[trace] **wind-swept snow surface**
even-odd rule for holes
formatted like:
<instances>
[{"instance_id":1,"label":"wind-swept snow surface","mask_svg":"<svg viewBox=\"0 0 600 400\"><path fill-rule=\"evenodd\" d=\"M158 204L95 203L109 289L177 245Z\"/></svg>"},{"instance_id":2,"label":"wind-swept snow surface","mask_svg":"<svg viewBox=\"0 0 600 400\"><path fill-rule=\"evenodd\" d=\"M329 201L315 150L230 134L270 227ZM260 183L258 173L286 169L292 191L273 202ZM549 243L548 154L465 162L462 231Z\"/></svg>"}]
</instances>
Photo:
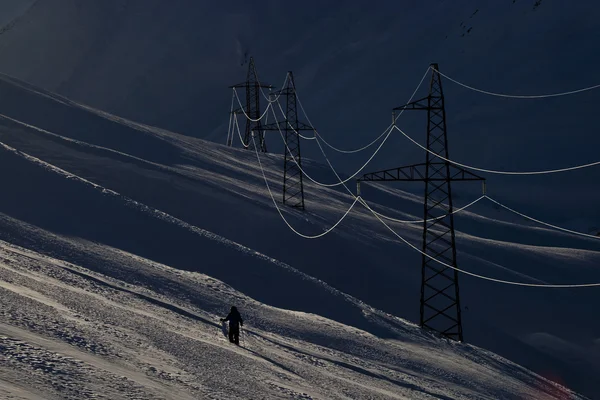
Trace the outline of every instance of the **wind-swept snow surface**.
<instances>
[{"instance_id":1,"label":"wind-swept snow surface","mask_svg":"<svg viewBox=\"0 0 600 400\"><path fill-rule=\"evenodd\" d=\"M564 290L511 287L460 276L466 344L451 343L428 334L409 322L418 319L420 255L400 244L365 208L357 206L335 231L318 240L301 239L287 228L274 208L255 154L141 125L106 114L8 77L0 80L0 169L4 196L0 196L0 238L2 242L2 377L6 390L25 398L93 396L256 398L298 397L329 398L569 398L575 395L502 358L472 345L482 346L540 374L586 394L597 394L599 320L589 318L595 311L596 289ZM531 226L486 202L456 216L460 267L467 270L503 279L540 283L600 282L598 242ZM354 200L349 194L306 183L307 213L283 209L284 215L297 230L315 236L335 223ZM419 219L420 197L396 189L364 187L364 196L377 211L404 219ZM219 320L235 303L248 321L243 350L233 347L220 336ZM279 197L281 156L261 154L268 182ZM420 226L391 223L395 230L415 244L420 243ZM322 164L306 159L305 168L321 180L330 173ZM473 199L459 198L464 205Z\"/></svg>"},{"instance_id":2,"label":"wind-swept snow surface","mask_svg":"<svg viewBox=\"0 0 600 400\"><path fill-rule=\"evenodd\" d=\"M388 398L426 399L498 398L578 398L573 393L487 351L438 339L401 320L366 307L356 307L374 324L379 324L391 336L386 339L315 315L269 307L242 294L222 282L198 273L185 273L109 247L62 238L21 225L37 240L65 247L73 252L90 253L108 265L119 263L123 273L134 270L140 283L133 284L0 241L0 346L3 356L0 368L3 395L29 399L134 398L156 399L293 398L301 399ZM234 346L221 336L217 321L233 302L240 307L247 322L242 332L241 347Z\"/></svg>"}]
</instances>

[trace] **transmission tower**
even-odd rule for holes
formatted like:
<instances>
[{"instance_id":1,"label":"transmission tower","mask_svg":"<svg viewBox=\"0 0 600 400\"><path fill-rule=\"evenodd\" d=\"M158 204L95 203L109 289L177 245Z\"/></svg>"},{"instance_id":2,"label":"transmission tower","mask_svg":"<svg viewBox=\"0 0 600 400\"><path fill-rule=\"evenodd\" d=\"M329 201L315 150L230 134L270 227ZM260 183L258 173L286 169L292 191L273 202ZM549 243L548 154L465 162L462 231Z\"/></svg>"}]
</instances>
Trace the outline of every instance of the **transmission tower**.
<instances>
[{"instance_id":1,"label":"transmission tower","mask_svg":"<svg viewBox=\"0 0 600 400\"><path fill-rule=\"evenodd\" d=\"M284 152L283 198L283 203L295 208L304 210L303 174L301 168L300 138L299 131L312 131L314 128L298 120L297 105L297 97L293 73L289 70L286 86L281 90L272 94L274 96L285 96L286 100L286 112L284 120L275 122L262 127L263 130L281 130L284 134L285 139Z\"/></svg>"},{"instance_id":2,"label":"transmission tower","mask_svg":"<svg viewBox=\"0 0 600 400\"><path fill-rule=\"evenodd\" d=\"M396 119L395 113L399 110L418 110L427 111L427 143L426 162L367 174L357 181L414 181L425 182L422 252L427 255L422 255L422 274L420 304L420 325L455 340L463 342L463 336L458 278L458 272L435 261L439 260L452 267L457 267L451 181L485 181L485 179L438 157L449 159L445 109L441 78L437 64L431 64L432 72L428 96L424 98L394 109L394 124Z\"/></svg>"},{"instance_id":3,"label":"transmission tower","mask_svg":"<svg viewBox=\"0 0 600 400\"><path fill-rule=\"evenodd\" d=\"M271 89L272 85L261 84L258 78L253 57L250 57L249 65L246 82L231 86L229 88L245 88L246 96L246 105L245 110L247 115L246 120L244 139L245 147L254 151L252 136L253 131L258 142L257 145L259 151L263 152L267 152L266 144L261 121L258 119L261 117L260 100L260 92L261 88ZM238 108L232 111L232 117L244 111ZM231 146L232 140L228 138L228 145Z\"/></svg>"}]
</instances>

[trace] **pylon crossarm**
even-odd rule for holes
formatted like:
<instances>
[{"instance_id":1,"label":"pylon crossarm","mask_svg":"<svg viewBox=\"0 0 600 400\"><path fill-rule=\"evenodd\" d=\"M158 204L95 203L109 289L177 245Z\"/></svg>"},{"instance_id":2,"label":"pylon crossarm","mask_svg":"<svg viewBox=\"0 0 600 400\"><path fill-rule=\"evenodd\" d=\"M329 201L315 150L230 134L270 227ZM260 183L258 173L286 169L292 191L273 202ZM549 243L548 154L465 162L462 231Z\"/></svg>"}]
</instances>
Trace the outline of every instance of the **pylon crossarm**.
<instances>
[{"instance_id":1,"label":"pylon crossarm","mask_svg":"<svg viewBox=\"0 0 600 400\"><path fill-rule=\"evenodd\" d=\"M428 102L429 98L430 97L426 97L406 104L405 105L394 108L393 111L408 110L430 110Z\"/></svg>"},{"instance_id":2,"label":"pylon crossarm","mask_svg":"<svg viewBox=\"0 0 600 400\"><path fill-rule=\"evenodd\" d=\"M245 88L249 86L250 85L256 87L271 89L274 87L272 85L260 83L261 84L256 83L252 83L244 82L234 85L228 87L231 88Z\"/></svg>"},{"instance_id":3,"label":"pylon crossarm","mask_svg":"<svg viewBox=\"0 0 600 400\"><path fill-rule=\"evenodd\" d=\"M429 163L430 168L435 168L436 174L441 174L443 168L447 166L451 169L449 177L444 176L427 178L426 169L428 163L423 163L388 169L365 174L356 181L424 181L435 182L460 181L469 181L484 180L486 179L464 169L445 162L439 162L437 163Z\"/></svg>"},{"instance_id":4,"label":"pylon crossarm","mask_svg":"<svg viewBox=\"0 0 600 400\"><path fill-rule=\"evenodd\" d=\"M473 181L477 180L481 181L485 181L486 179L467 170L463 168L458 167L451 164L449 164L450 170L450 181Z\"/></svg>"},{"instance_id":5,"label":"pylon crossarm","mask_svg":"<svg viewBox=\"0 0 600 400\"><path fill-rule=\"evenodd\" d=\"M425 171L426 163L418 164L384 170L365 174L357 181L424 181L426 176Z\"/></svg>"},{"instance_id":6,"label":"pylon crossarm","mask_svg":"<svg viewBox=\"0 0 600 400\"><path fill-rule=\"evenodd\" d=\"M449 180L454 181L481 181L486 179L467 170L449 163L448 164L450 171Z\"/></svg>"},{"instance_id":7,"label":"pylon crossarm","mask_svg":"<svg viewBox=\"0 0 600 400\"><path fill-rule=\"evenodd\" d=\"M314 129L313 127L305 123L301 122L297 122L296 125L297 126L292 126L293 129L297 131L313 131Z\"/></svg>"},{"instance_id":8,"label":"pylon crossarm","mask_svg":"<svg viewBox=\"0 0 600 400\"><path fill-rule=\"evenodd\" d=\"M285 131L285 129L291 129L297 131L312 131L315 129L309 125L302 122L297 122L295 127L292 123L288 124L287 120L267 124L262 127L263 130L276 131L278 130Z\"/></svg>"}]
</instances>

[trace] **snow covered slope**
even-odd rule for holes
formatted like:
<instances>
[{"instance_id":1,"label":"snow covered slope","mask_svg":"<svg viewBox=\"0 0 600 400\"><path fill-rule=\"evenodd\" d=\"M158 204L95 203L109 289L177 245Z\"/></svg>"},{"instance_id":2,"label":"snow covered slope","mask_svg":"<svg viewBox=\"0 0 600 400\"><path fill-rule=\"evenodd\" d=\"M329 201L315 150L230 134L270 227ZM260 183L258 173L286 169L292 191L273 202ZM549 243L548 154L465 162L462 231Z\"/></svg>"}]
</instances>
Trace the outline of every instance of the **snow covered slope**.
<instances>
[{"instance_id":1,"label":"snow covered slope","mask_svg":"<svg viewBox=\"0 0 600 400\"><path fill-rule=\"evenodd\" d=\"M220 281L202 274L183 272L107 246L62 238L20 223L19 228L48 245L59 245L75 253L88 254L104 265L106 275L85 268L0 241L0 346L3 355L0 365L0 394L3 398L32 399L132 398L169 399L293 398L297 399L394 398L418 399L581 398L492 353L467 345L458 345L431 337L410 324L365 306L355 305L375 324L379 324L394 339L383 339L366 332L315 315L275 308L253 300ZM232 345L222 336L216 322L232 302L241 306L248 321L242 335L242 349ZM132 284L114 278L110 268L117 264L121 272L134 272L140 282Z\"/></svg>"},{"instance_id":2,"label":"snow covered slope","mask_svg":"<svg viewBox=\"0 0 600 400\"><path fill-rule=\"evenodd\" d=\"M73 398L89 392L141 391L140 397L163 397L170 384L193 396L254 397L261 391L271 397L308 395L318 398L388 396L451 398L529 398L566 396L561 389L499 357L468 344L447 343L398 318L417 321L421 256L399 243L366 209L357 206L334 232L318 240L300 239L283 224L267 191L255 154L123 120L5 76L0 82L0 168L4 196L0 196L0 235L7 261L3 261L3 333L9 358L3 360L2 379L28 398L54 387L69 387ZM461 276L465 339L590 396L597 392L599 321L589 318L596 308L597 289L564 290L509 287ZM457 214L459 259L462 268L500 278L533 282L600 282L598 241L577 239L523 224L486 203L479 203L469 212ZM307 213L284 209L283 214L296 229L308 234L318 234L333 224L353 202L348 194L306 183ZM419 197L396 189L364 187L364 195L379 211L416 220L421 210ZM223 346L215 320L233 303L238 304L248 319L248 352ZM279 196L281 156L260 155L269 184ZM320 163L306 159L307 171L320 180L331 179L331 172ZM418 245L420 227L391 224L400 234ZM29 370L31 386L11 372L17 367ZM74 382L67 377L80 361L83 377ZM84 354L63 342L81 344L91 354ZM230 366L231 357L247 369L236 372ZM17 251L31 261L9 261ZM243 385L232 387L224 370ZM169 327L147 322L161 317ZM49 378L55 366L63 380ZM252 394L239 394L244 386L252 387ZM459 206L473 200L460 197Z\"/></svg>"}]
</instances>

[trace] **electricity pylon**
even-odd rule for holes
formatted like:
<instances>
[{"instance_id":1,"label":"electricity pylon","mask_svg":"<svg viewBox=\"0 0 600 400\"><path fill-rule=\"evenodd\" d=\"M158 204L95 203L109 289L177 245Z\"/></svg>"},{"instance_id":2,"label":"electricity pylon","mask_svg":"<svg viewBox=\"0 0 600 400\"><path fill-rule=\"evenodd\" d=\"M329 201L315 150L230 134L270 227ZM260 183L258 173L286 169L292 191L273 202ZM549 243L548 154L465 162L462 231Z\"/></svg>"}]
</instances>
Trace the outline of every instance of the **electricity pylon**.
<instances>
[{"instance_id":1,"label":"electricity pylon","mask_svg":"<svg viewBox=\"0 0 600 400\"><path fill-rule=\"evenodd\" d=\"M418 110L427 111L427 143L426 162L367 174L357 181L416 181L425 182L423 237L422 242L422 272L420 306L420 325L455 340L463 342L463 335L458 277L458 272L452 268L457 266L451 182L458 181L480 181L485 179L440 158L449 159L446 118L441 78L437 64L431 64L432 73L428 96L394 109L394 124L396 120L396 110ZM434 260L440 261L450 266L442 265Z\"/></svg>"},{"instance_id":2,"label":"electricity pylon","mask_svg":"<svg viewBox=\"0 0 600 400\"><path fill-rule=\"evenodd\" d=\"M262 152L267 152L267 150L264 133L260 119L261 115L260 104L260 92L261 88L271 89L272 85L261 84L258 78L253 57L250 58L246 81L236 85L230 86L230 88L245 88L246 96L246 106L245 110L246 116L246 121L243 147L254 150L252 138L252 132L254 132L257 142L258 150ZM236 114L244 112L239 108L232 111L234 119ZM231 146L233 140L229 139L227 144ZM232 133L231 138L234 137Z\"/></svg>"},{"instance_id":3,"label":"electricity pylon","mask_svg":"<svg viewBox=\"0 0 600 400\"><path fill-rule=\"evenodd\" d=\"M300 131L312 131L314 128L298 120L296 91L293 73L289 70L287 78L286 85L282 90L272 93L272 96L285 96L286 102L285 115L283 120L262 126L262 130L280 130L284 135L284 164L283 187L283 203L292 207L304 210L305 206L304 201L303 178L303 173L301 169Z\"/></svg>"}]
</instances>

